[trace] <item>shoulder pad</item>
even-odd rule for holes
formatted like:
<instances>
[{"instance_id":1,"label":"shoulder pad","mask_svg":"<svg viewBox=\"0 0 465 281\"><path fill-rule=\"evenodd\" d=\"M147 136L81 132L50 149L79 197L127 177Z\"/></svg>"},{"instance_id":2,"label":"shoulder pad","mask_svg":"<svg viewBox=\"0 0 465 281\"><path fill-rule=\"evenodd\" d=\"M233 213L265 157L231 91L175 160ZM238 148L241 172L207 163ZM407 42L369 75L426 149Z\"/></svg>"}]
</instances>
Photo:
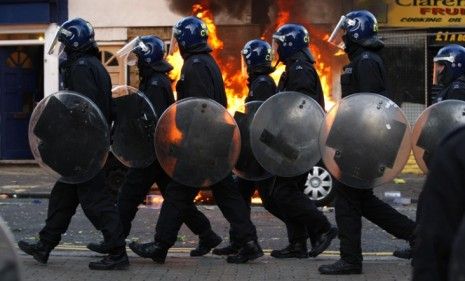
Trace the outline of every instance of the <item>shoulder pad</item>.
<instances>
[{"instance_id":1,"label":"shoulder pad","mask_svg":"<svg viewBox=\"0 0 465 281\"><path fill-rule=\"evenodd\" d=\"M456 81L452 83L452 89L456 90L457 89L465 89L465 83L461 81Z\"/></svg>"}]
</instances>

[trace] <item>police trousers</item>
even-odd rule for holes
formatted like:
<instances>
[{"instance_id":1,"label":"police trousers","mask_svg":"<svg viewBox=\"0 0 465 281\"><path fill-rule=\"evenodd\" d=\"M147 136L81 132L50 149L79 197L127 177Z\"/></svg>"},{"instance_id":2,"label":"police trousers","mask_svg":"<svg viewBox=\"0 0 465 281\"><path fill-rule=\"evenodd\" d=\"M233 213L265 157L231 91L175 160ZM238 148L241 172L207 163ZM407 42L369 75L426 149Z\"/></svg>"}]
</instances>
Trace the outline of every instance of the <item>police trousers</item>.
<instances>
[{"instance_id":1,"label":"police trousers","mask_svg":"<svg viewBox=\"0 0 465 281\"><path fill-rule=\"evenodd\" d=\"M163 197L166 197L166 189L171 180L171 179L161 167L158 161L156 161L145 168L133 168L129 169L124 183L118 195L117 203L125 237L129 236L132 222L138 210L138 206L143 202L152 185L156 183ZM206 230L205 222L209 223L207 218L196 207L192 201L189 206L190 214L184 217L185 220L183 221L186 225L194 234L199 235Z\"/></svg>"},{"instance_id":2,"label":"police trousers","mask_svg":"<svg viewBox=\"0 0 465 281\"><path fill-rule=\"evenodd\" d=\"M400 239L411 240L415 226L414 222L375 196L372 189L357 189L349 187L336 181L336 198L335 204L336 220L339 230L340 248L341 258L347 262L354 264L361 264L362 260L361 239L362 221L362 217L364 217L392 235Z\"/></svg>"},{"instance_id":3,"label":"police trousers","mask_svg":"<svg viewBox=\"0 0 465 281\"><path fill-rule=\"evenodd\" d=\"M125 246L125 238L117 209L113 202L109 193L105 188L105 183L104 172L100 171L96 176L87 182L76 184L69 184L57 181L51 191L48 208L48 212L45 226L39 233L40 240L53 248L61 241L61 235L65 233L78 206L80 204L86 216L94 226L98 230L102 232L105 243L110 251Z\"/></svg>"},{"instance_id":4,"label":"police trousers","mask_svg":"<svg viewBox=\"0 0 465 281\"><path fill-rule=\"evenodd\" d=\"M192 217L192 212L193 201L198 192L198 188L190 187L181 184L174 181L171 181L166 190L166 195L161 209L160 214L156 228L155 240L168 248L174 245L176 241L178 233L183 221L190 217L190 219L195 219L198 224L203 226L204 234L200 234L200 239L204 235L207 237L211 234L211 226L209 220L205 217ZM250 219L250 212L237 187L231 175L230 175L218 183L210 187L216 202L223 215L230 224L231 229L235 235L238 244L242 245L247 242L257 239L256 230Z\"/></svg>"}]
</instances>

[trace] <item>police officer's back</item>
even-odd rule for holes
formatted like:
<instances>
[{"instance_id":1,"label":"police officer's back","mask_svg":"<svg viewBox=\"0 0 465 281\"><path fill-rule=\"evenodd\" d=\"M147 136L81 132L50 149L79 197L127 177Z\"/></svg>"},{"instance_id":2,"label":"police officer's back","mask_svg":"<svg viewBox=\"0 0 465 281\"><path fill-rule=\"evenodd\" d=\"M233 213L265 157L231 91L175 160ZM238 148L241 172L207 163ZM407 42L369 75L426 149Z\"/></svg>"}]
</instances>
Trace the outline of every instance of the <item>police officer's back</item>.
<instances>
[{"instance_id":1,"label":"police officer's back","mask_svg":"<svg viewBox=\"0 0 465 281\"><path fill-rule=\"evenodd\" d=\"M376 197L371 189L356 189L336 181L335 185L336 197L335 201L336 219L339 231L340 247L340 260L333 264L320 266L319 271L323 274L360 274L362 270L361 235L362 222L361 217L363 216L398 238L411 241L415 223ZM349 57L350 63L344 67L341 76L341 83L342 97L361 92L370 92L388 97L386 72L383 63L377 52L384 46L377 36L377 21L373 14L367 11L353 11L342 17L332 34L329 41L344 50Z\"/></svg>"},{"instance_id":2,"label":"police officer's back","mask_svg":"<svg viewBox=\"0 0 465 281\"><path fill-rule=\"evenodd\" d=\"M18 245L22 250L31 255L41 263L47 263L50 251L61 241L61 235L65 233L79 203L85 214L97 229L102 231L105 243L108 247L108 255L101 262L93 262L89 263L89 268L103 270L128 268L129 263L125 249L125 242L121 225L117 211L108 192L104 187L105 183L104 175L101 170L95 177L85 182L77 184L70 184L57 181L52 190L49 202L46 224L39 234L40 239L38 243L32 244L25 241L19 241ZM111 81L109 75L98 58L98 49L94 39L94 32L92 26L84 20L77 18L65 22L59 29L56 36L57 41L64 45L64 50L67 57L60 67L65 89L76 92L87 97L95 103L109 122L111 121Z\"/></svg>"}]
</instances>

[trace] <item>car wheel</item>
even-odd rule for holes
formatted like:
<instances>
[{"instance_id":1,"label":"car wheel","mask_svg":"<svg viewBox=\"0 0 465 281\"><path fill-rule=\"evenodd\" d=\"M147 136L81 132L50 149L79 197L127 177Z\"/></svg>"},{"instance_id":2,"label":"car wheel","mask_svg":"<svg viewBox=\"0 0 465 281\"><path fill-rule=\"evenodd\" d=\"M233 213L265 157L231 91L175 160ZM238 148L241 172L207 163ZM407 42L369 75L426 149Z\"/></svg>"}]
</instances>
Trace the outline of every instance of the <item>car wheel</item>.
<instances>
[{"instance_id":1,"label":"car wheel","mask_svg":"<svg viewBox=\"0 0 465 281\"><path fill-rule=\"evenodd\" d=\"M312 170L309 171L305 185L304 193L312 200L314 201L317 206L324 206L328 205L333 201L334 193L332 176L330 174L326 169L320 166L314 166Z\"/></svg>"}]
</instances>

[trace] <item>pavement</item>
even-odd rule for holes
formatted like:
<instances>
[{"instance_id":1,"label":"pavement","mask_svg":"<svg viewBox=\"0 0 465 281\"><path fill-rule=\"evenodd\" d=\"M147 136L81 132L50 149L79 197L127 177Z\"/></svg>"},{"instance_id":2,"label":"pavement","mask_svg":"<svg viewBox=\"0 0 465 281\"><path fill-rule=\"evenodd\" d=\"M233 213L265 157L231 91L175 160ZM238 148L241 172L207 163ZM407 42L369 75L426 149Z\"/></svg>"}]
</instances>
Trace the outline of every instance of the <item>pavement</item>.
<instances>
[{"instance_id":1,"label":"pavement","mask_svg":"<svg viewBox=\"0 0 465 281\"><path fill-rule=\"evenodd\" d=\"M84 248L87 243L101 240L102 236L90 223L79 208L59 247L53 251L47 266L40 265L30 257L20 252L20 259L23 264L24 280L189 280L367 280L410 280L411 269L410 262L392 257L392 250L408 245L403 241L399 241L367 220L363 221L362 248L364 252L364 273L359 276L322 276L318 274L317 267L322 264L331 263L337 260L339 242L336 238L326 252L315 259L304 259L278 260L269 256L270 250L282 248L287 245L285 225L261 207L252 207L252 220L256 225L260 243L266 253L265 257L246 265L229 265L221 258L210 254L200 258L190 258L188 252L196 246L198 239L184 225L179 233L176 245L171 249L167 261L164 265L157 265L150 261L138 257L129 250L131 265L129 271L113 272L97 272L86 269L88 262L96 260L100 257ZM37 239L37 233L43 227L48 203L47 195L50 191L53 179L45 174L41 169L33 165L0 166L0 214L8 224L17 242L22 239L31 240ZM400 192L401 196L413 203L401 205L390 202L398 211L413 219L416 211L416 202L425 178L420 174L400 174L396 181L375 189L375 193L381 198L385 198L386 192L395 193ZM159 210L140 206L128 241L133 240L144 242L151 241ZM210 220L214 229L224 240L223 245L228 243L228 225L217 206L203 205L198 207ZM322 209L330 221L334 224L334 212L332 207Z\"/></svg>"}]
</instances>

